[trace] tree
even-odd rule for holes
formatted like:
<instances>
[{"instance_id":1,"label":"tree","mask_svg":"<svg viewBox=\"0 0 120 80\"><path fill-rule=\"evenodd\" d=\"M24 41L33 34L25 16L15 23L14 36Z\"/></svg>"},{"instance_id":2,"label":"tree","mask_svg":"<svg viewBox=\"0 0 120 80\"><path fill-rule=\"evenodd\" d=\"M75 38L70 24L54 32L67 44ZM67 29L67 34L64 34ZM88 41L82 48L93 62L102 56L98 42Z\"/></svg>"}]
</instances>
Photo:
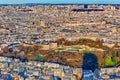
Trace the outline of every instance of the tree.
<instances>
[{"instance_id":1,"label":"tree","mask_svg":"<svg viewBox=\"0 0 120 80\"><path fill-rule=\"evenodd\" d=\"M64 40L65 42L65 39L63 38L61 38L57 40L58 45L61 45Z\"/></svg>"},{"instance_id":2,"label":"tree","mask_svg":"<svg viewBox=\"0 0 120 80\"><path fill-rule=\"evenodd\" d=\"M114 60L111 56L107 56L106 58L105 56L105 66L114 66L115 64Z\"/></svg>"},{"instance_id":3,"label":"tree","mask_svg":"<svg viewBox=\"0 0 120 80\"><path fill-rule=\"evenodd\" d=\"M9 52L9 48L8 47L4 47L6 48L3 48L3 53L8 53Z\"/></svg>"}]
</instances>

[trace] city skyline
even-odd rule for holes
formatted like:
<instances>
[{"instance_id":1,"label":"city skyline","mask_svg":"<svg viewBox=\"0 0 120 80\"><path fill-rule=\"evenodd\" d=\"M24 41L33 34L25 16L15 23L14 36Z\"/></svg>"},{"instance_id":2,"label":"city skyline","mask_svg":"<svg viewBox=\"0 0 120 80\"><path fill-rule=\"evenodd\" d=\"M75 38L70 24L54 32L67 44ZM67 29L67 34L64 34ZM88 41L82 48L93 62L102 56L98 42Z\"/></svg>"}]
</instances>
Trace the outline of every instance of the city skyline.
<instances>
[{"instance_id":1,"label":"city skyline","mask_svg":"<svg viewBox=\"0 0 120 80\"><path fill-rule=\"evenodd\" d=\"M120 22L120 5L118 0L114 0L114 2L111 0L102 1L104 0L74 0L35 0L1 0L0 5L0 80L120 80Z\"/></svg>"},{"instance_id":2,"label":"city skyline","mask_svg":"<svg viewBox=\"0 0 120 80\"><path fill-rule=\"evenodd\" d=\"M0 1L0 4L21 4L30 3L34 3L47 4L120 4L120 0L93 0L95 1L87 0L3 0L5 1Z\"/></svg>"}]
</instances>

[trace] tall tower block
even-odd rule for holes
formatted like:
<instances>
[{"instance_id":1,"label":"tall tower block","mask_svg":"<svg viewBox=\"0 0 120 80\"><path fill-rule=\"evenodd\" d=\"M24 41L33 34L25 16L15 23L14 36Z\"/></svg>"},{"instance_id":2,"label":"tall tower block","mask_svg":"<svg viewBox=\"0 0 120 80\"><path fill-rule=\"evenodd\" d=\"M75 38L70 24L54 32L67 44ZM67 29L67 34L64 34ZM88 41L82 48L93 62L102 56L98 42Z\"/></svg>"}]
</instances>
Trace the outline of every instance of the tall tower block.
<instances>
[{"instance_id":1,"label":"tall tower block","mask_svg":"<svg viewBox=\"0 0 120 80\"><path fill-rule=\"evenodd\" d=\"M88 8L88 5L86 4L84 4L84 8Z\"/></svg>"}]
</instances>

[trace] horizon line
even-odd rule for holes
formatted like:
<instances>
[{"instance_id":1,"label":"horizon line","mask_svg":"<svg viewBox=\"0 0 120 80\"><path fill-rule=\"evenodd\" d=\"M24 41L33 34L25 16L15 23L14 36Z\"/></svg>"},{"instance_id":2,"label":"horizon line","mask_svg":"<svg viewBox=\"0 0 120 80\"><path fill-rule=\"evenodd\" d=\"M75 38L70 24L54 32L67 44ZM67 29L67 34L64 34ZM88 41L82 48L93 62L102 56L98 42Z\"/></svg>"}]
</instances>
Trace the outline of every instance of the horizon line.
<instances>
[{"instance_id":1,"label":"horizon line","mask_svg":"<svg viewBox=\"0 0 120 80\"><path fill-rule=\"evenodd\" d=\"M90 3L19 3L21 4L17 3L18 4L10 3L11 4L7 3L5 4L0 4L1 7L2 5L5 6L15 6L19 5L17 6L22 5L85 5L83 4L92 5L116 5L116 6L120 5L120 4L116 4L112 3L113 4L101 3L92 3L94 4Z\"/></svg>"}]
</instances>

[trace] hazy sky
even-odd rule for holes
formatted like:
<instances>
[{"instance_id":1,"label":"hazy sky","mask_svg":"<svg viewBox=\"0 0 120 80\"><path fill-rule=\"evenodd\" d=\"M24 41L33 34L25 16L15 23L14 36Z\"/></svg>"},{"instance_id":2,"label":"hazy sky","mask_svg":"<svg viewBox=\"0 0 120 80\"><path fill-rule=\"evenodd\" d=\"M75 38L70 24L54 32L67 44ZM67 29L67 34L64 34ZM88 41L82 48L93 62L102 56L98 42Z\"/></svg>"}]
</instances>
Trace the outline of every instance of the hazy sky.
<instances>
[{"instance_id":1,"label":"hazy sky","mask_svg":"<svg viewBox=\"0 0 120 80\"><path fill-rule=\"evenodd\" d=\"M81 3L86 4L84 3L89 4L120 4L120 0L0 0L0 4L15 4L28 3L78 3L83 4Z\"/></svg>"}]
</instances>

